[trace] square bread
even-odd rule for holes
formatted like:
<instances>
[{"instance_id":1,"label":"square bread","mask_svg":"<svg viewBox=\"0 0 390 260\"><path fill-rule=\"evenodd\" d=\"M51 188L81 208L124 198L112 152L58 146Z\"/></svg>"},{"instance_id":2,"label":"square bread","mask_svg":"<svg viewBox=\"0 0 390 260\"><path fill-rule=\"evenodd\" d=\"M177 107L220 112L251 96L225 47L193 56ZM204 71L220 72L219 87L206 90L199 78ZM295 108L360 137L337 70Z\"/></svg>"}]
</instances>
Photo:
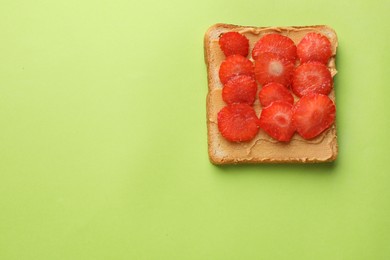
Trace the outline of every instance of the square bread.
<instances>
[{"instance_id":1,"label":"square bread","mask_svg":"<svg viewBox=\"0 0 390 260\"><path fill-rule=\"evenodd\" d=\"M205 35L204 40L205 62L207 67L208 81L207 108L208 151L210 161L215 164L260 163L303 163L326 162L334 161L337 157L338 151L338 147L336 129L335 123L321 134L313 139L309 140L302 139L296 132L289 143L280 142L272 138L261 129L255 138L247 142L240 142L236 143L227 141L220 133L218 129L217 115L220 110L226 105L222 99L222 84L219 78L219 68L221 63L225 57L219 46L219 36L226 32L233 31L239 32L249 39L250 53L253 48L255 43L264 35L270 33L276 33L284 35L292 39L296 45L308 32L317 32L327 37L331 41L332 55L327 65L333 78L337 73L335 61L338 42L336 33L332 28L323 25L309 26L273 27L263 27L241 26L226 24L215 24L208 29ZM261 106L257 97L253 106L258 116L261 112ZM336 105L334 88L328 96ZM294 95L295 100L299 99ZM248 54L248 58L252 55Z\"/></svg>"}]
</instances>

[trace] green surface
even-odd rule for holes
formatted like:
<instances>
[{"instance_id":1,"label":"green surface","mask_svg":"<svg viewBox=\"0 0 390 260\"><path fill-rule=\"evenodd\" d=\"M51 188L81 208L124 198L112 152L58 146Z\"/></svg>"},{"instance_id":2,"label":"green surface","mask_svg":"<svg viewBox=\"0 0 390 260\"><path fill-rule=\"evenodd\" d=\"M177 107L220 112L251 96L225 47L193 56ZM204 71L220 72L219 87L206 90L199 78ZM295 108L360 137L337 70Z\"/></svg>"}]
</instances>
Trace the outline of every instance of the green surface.
<instances>
[{"instance_id":1,"label":"green surface","mask_svg":"<svg viewBox=\"0 0 390 260\"><path fill-rule=\"evenodd\" d=\"M389 150L390 102L389 1L205 1L96 1L0 0L0 260L27 259L250 259L325 259L390 259L390 181ZM326 24L336 29L339 37L336 84L339 157L336 163L317 165L260 165L217 167L208 163L205 120L206 70L203 60L203 35L209 26L218 22L246 25L273 26Z\"/></svg>"}]
</instances>

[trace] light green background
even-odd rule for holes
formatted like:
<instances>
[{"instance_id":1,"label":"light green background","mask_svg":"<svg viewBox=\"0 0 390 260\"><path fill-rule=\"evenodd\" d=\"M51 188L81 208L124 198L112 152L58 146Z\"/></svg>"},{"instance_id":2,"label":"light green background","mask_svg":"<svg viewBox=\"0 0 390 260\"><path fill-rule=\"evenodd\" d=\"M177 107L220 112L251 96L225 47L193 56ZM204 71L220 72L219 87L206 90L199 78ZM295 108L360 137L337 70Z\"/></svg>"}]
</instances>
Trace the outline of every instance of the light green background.
<instances>
[{"instance_id":1,"label":"light green background","mask_svg":"<svg viewBox=\"0 0 390 260\"><path fill-rule=\"evenodd\" d=\"M82 0L53 1L49 0L0 0L0 260L33 259L271 259L325 259L365 259L390 260L390 181L389 152L390 100L389 1L243 1L201 0L190 2L177 0L157 1L106 0L102 1ZM208 163L206 138L205 101L207 91L206 70L203 59L203 36L208 27L217 22L264 26L327 24L335 28L339 37L336 84L339 157L336 163L316 165L260 165L217 167Z\"/></svg>"}]
</instances>

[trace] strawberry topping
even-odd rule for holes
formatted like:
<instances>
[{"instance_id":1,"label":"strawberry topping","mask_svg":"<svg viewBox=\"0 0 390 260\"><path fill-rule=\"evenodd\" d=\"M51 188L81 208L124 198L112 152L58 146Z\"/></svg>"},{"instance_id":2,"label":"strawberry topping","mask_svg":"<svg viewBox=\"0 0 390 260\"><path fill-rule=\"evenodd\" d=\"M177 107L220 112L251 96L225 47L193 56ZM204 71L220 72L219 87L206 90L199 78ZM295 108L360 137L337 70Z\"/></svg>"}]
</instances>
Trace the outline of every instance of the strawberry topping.
<instances>
[{"instance_id":1,"label":"strawberry topping","mask_svg":"<svg viewBox=\"0 0 390 260\"><path fill-rule=\"evenodd\" d=\"M219 46L227 58L221 63L219 70L219 77L223 86L222 93L222 98L227 105L220 110L217 116L219 131L224 138L231 142L244 142L252 140L258 133L260 127L270 136L280 142L289 142L296 131L305 139L315 138L334 124L336 110L334 102L328 96L333 88L333 79L331 73L326 65L332 55L331 44L327 37L318 33L307 33L296 47L291 38L275 33L267 34L259 39L252 51L252 56L254 60L254 64L247 58L249 51L249 39L239 32L226 32L219 37ZM258 82L262 87L258 94L259 100L263 108L259 119L252 105L255 103ZM294 106L294 97L289 89L290 85L292 92L299 98ZM295 69L295 62L298 56L301 64Z\"/></svg>"},{"instance_id":2,"label":"strawberry topping","mask_svg":"<svg viewBox=\"0 0 390 260\"><path fill-rule=\"evenodd\" d=\"M239 75L230 79L224 86L222 92L222 97L224 101L228 104L237 103L245 103L249 105L253 104L255 100L257 91L257 84L253 77L245 75Z\"/></svg>"},{"instance_id":3,"label":"strawberry topping","mask_svg":"<svg viewBox=\"0 0 390 260\"><path fill-rule=\"evenodd\" d=\"M222 84L226 84L232 77L239 75L245 75L253 77L254 75L253 67L253 63L248 59L240 55L232 55L230 56L229 56L221 63L219 73L219 77L222 83Z\"/></svg>"},{"instance_id":4,"label":"strawberry topping","mask_svg":"<svg viewBox=\"0 0 390 260\"><path fill-rule=\"evenodd\" d=\"M220 38L219 39L219 44L221 49L224 53L226 57L232 55L236 54L241 55L245 57L248 55L249 49L249 40L243 35L237 32L228 32L223 34L222 34Z\"/></svg>"},{"instance_id":5,"label":"strawberry topping","mask_svg":"<svg viewBox=\"0 0 390 260\"><path fill-rule=\"evenodd\" d=\"M311 94L304 96L296 103L294 107L293 120L293 124L298 132L303 138L307 139L311 139L317 136L330 127L334 123L335 119L335 114L336 110L335 106L333 102L328 96L320 94Z\"/></svg>"},{"instance_id":6,"label":"strawberry topping","mask_svg":"<svg viewBox=\"0 0 390 260\"><path fill-rule=\"evenodd\" d=\"M262 87L262 88L259 93L259 99L262 106L265 107L276 101L284 101L291 104L291 105L294 104L294 100L293 96L289 90L286 87L279 83L272 82Z\"/></svg>"},{"instance_id":7,"label":"strawberry topping","mask_svg":"<svg viewBox=\"0 0 390 260\"><path fill-rule=\"evenodd\" d=\"M296 59L297 54L296 53L296 47L293 41L289 38L285 36L279 34L273 33L275 34L267 34L261 38L259 40L255 45L252 51L252 56L255 61L260 55L264 53L269 52L276 54L294 63Z\"/></svg>"},{"instance_id":8,"label":"strawberry topping","mask_svg":"<svg viewBox=\"0 0 390 260\"><path fill-rule=\"evenodd\" d=\"M223 137L232 142L243 142L252 140L257 134L259 129L259 120L253 108L247 104L236 103L226 106L219 111L218 116L218 128Z\"/></svg>"},{"instance_id":9,"label":"strawberry topping","mask_svg":"<svg viewBox=\"0 0 390 260\"><path fill-rule=\"evenodd\" d=\"M292 84L292 90L297 96L301 97L310 93L315 93L327 95L330 93L333 87L333 82L331 74L327 67L323 64L318 62L311 62L302 64L296 69L293 75Z\"/></svg>"},{"instance_id":10,"label":"strawberry topping","mask_svg":"<svg viewBox=\"0 0 390 260\"><path fill-rule=\"evenodd\" d=\"M260 120L260 127L267 133L276 140L286 142L290 141L295 131L295 129L292 123L293 107L291 104L283 101L275 101L268 106L264 108L261 113Z\"/></svg>"},{"instance_id":11,"label":"strawberry topping","mask_svg":"<svg viewBox=\"0 0 390 260\"><path fill-rule=\"evenodd\" d=\"M273 53L262 53L255 61L255 75L256 79L260 84L264 85L271 82L276 82L281 84L285 86L289 86L294 69L294 65L289 61Z\"/></svg>"},{"instance_id":12,"label":"strawberry topping","mask_svg":"<svg viewBox=\"0 0 390 260\"><path fill-rule=\"evenodd\" d=\"M327 65L329 59L332 55L331 44L327 37L318 33L307 33L303 38L297 46L297 54L301 62L304 63L310 61L316 61Z\"/></svg>"}]
</instances>

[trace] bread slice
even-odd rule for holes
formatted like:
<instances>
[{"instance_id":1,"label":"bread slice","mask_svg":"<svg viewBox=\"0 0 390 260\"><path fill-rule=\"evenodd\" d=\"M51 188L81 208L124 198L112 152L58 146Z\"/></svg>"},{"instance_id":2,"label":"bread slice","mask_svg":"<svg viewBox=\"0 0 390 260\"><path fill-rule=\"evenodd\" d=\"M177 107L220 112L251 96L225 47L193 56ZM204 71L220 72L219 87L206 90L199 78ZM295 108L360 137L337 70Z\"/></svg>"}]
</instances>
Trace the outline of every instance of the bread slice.
<instances>
[{"instance_id":1,"label":"bread slice","mask_svg":"<svg viewBox=\"0 0 390 260\"><path fill-rule=\"evenodd\" d=\"M290 142L286 143L279 142L273 139L269 136L261 129L255 138L248 142L234 143L230 142L223 138L218 129L217 120L217 113L226 105L222 99L222 85L219 79L219 68L221 63L225 57L219 46L218 41L221 34L230 31L236 31L242 33L250 40L250 52L259 38L268 33L278 33L290 37L297 45L308 32L315 32L323 34L330 40L332 47L332 56L328 63L328 67L333 78L337 72L335 63L336 51L338 43L336 32L331 28L323 25L309 26L273 27L261 27L241 26L226 24L215 24L208 29L205 35L204 40L205 62L207 67L208 81L207 108L208 150L210 161L214 164L259 163L297 163L328 162L333 161L337 158L338 150L336 128L335 124L314 139L306 140L295 133ZM260 115L261 108L258 97L253 105L257 115ZM334 89L328 96L335 102L335 94ZM252 55L248 54L248 58Z\"/></svg>"}]
</instances>

